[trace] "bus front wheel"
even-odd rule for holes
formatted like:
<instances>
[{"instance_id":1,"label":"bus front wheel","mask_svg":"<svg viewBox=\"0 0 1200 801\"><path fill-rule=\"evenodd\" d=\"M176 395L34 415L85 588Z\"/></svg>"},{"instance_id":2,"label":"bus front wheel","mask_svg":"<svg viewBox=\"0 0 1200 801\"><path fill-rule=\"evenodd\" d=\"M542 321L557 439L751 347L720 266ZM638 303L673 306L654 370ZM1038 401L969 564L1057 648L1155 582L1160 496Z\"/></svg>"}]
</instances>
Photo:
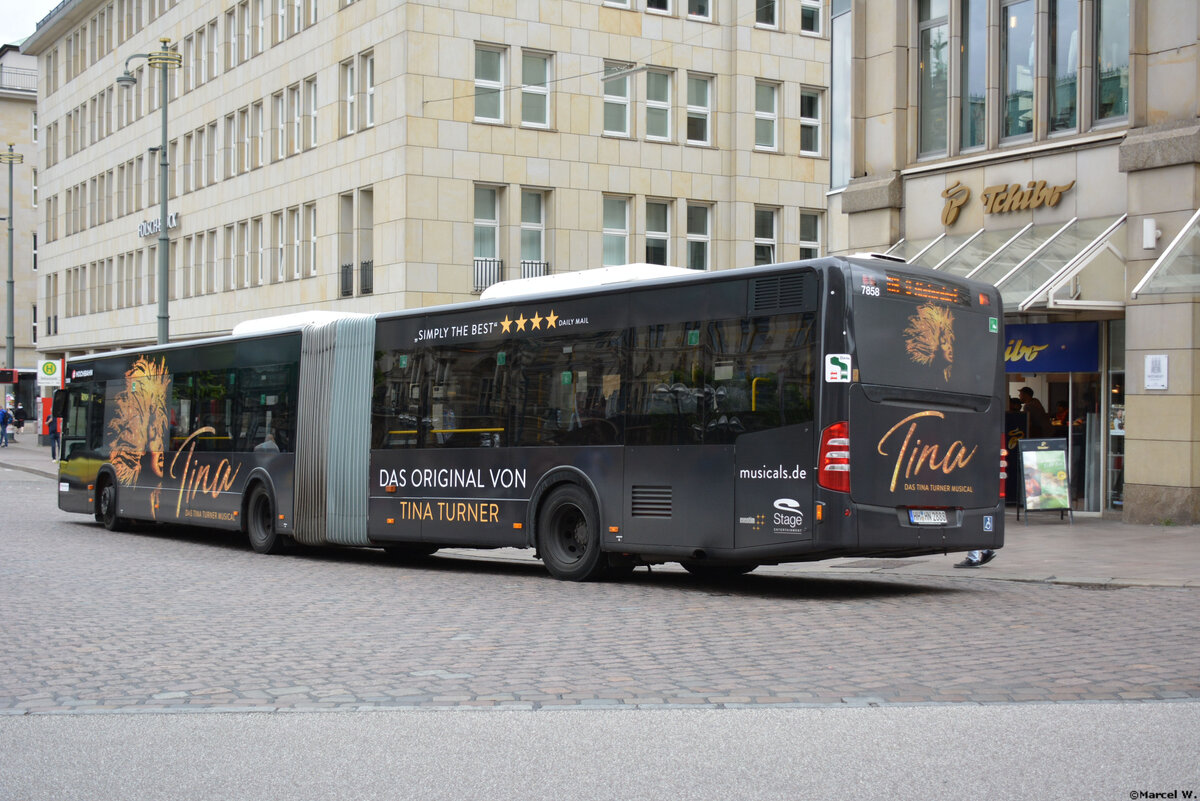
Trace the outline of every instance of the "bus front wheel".
<instances>
[{"instance_id":1,"label":"bus front wheel","mask_svg":"<svg viewBox=\"0 0 1200 801\"><path fill-rule=\"evenodd\" d=\"M543 504L538 516L537 541L540 555L549 572L557 579L575 581L588 581L600 578L604 571L605 563L602 552L598 510L590 494L579 485L567 484L552 491Z\"/></svg>"},{"instance_id":2,"label":"bus front wheel","mask_svg":"<svg viewBox=\"0 0 1200 801\"><path fill-rule=\"evenodd\" d=\"M108 531L120 531L125 529L126 521L118 515L118 508L117 487L110 478L106 478L102 485L98 496L96 516L96 520L104 525Z\"/></svg>"},{"instance_id":3,"label":"bus front wheel","mask_svg":"<svg viewBox=\"0 0 1200 801\"><path fill-rule=\"evenodd\" d=\"M286 536L278 533L276 527L275 503L271 491L262 484L256 484L251 492L246 507L246 525L249 541L254 551L264 554L275 554L283 552L286 547Z\"/></svg>"}]
</instances>

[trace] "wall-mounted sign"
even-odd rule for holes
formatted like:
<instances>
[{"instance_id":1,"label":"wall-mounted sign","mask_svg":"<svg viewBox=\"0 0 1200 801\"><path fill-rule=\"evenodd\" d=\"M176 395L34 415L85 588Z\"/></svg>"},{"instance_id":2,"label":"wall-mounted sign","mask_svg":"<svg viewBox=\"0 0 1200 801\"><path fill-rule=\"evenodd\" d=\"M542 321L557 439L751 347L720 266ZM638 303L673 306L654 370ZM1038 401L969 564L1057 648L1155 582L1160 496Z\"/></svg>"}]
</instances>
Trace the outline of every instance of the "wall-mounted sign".
<instances>
[{"instance_id":1,"label":"wall-mounted sign","mask_svg":"<svg viewBox=\"0 0 1200 801\"><path fill-rule=\"evenodd\" d=\"M1168 390L1168 354L1150 354L1145 356L1144 389L1149 390Z\"/></svg>"},{"instance_id":2,"label":"wall-mounted sign","mask_svg":"<svg viewBox=\"0 0 1200 801\"><path fill-rule=\"evenodd\" d=\"M1099 322L1078 322L1073 323L1033 324L1008 324L1004 329L1006 338L1005 359L1006 373L1099 372Z\"/></svg>"},{"instance_id":3,"label":"wall-mounted sign","mask_svg":"<svg viewBox=\"0 0 1200 801\"><path fill-rule=\"evenodd\" d=\"M1056 206L1063 194L1075 185L1075 180L1066 185L1049 185L1043 180L1032 180L1024 188L1019 184L989 186L984 189L981 197L985 214L1005 213L1039 208L1044 205L1050 207ZM956 221L960 210L970 199L971 189L957 180L953 185L944 190L941 194L946 201L942 214L943 225L950 226Z\"/></svg>"},{"instance_id":4,"label":"wall-mounted sign","mask_svg":"<svg viewBox=\"0 0 1200 801\"><path fill-rule=\"evenodd\" d=\"M159 234L161 227L161 222L159 218L140 222L137 229L139 237L145 237ZM170 212L167 216L167 224L168 230L178 227L178 212Z\"/></svg>"}]
</instances>

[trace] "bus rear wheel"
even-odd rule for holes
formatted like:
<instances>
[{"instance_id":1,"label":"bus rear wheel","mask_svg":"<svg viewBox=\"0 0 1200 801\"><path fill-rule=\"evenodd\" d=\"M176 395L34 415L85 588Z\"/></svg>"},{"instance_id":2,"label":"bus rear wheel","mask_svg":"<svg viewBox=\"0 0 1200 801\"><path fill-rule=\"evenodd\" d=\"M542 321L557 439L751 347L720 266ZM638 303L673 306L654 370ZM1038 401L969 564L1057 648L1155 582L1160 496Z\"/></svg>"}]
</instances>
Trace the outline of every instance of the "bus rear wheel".
<instances>
[{"instance_id":1,"label":"bus rear wheel","mask_svg":"<svg viewBox=\"0 0 1200 801\"><path fill-rule=\"evenodd\" d=\"M97 521L102 523L108 531L123 531L126 527L127 521L118 515L118 508L117 488L111 478L106 478L103 482L98 496L97 509L95 516Z\"/></svg>"},{"instance_id":2,"label":"bus rear wheel","mask_svg":"<svg viewBox=\"0 0 1200 801\"><path fill-rule=\"evenodd\" d=\"M287 536L277 533L276 526L275 502L269 489L262 484L256 484L252 490L246 506L246 525L249 542L254 551L264 554L281 554L286 548Z\"/></svg>"},{"instance_id":3,"label":"bus rear wheel","mask_svg":"<svg viewBox=\"0 0 1200 801\"><path fill-rule=\"evenodd\" d=\"M538 517L537 540L540 555L549 572L557 579L575 581L589 581L601 578L607 566L602 552L598 510L590 494L579 485L567 484L552 491L543 504Z\"/></svg>"}]
</instances>

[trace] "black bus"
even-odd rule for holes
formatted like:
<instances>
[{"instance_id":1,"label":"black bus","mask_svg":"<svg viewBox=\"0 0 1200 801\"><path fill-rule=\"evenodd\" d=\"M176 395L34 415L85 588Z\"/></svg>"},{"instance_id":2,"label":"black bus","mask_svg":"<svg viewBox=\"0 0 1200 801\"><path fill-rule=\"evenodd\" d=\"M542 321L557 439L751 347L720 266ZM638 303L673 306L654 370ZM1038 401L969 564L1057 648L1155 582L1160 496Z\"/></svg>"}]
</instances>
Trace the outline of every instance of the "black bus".
<instances>
[{"instance_id":1,"label":"black bus","mask_svg":"<svg viewBox=\"0 0 1200 801\"><path fill-rule=\"evenodd\" d=\"M854 556L895 558L1003 545L1003 348L1001 299L995 288L876 257L853 257L626 281L377 315L340 315L265 331L73 359L55 408L64 421L58 505L65 510L91 514L112 530L134 520L192 524L245 531L255 550L272 554L297 543L381 547L401 556L428 555L443 547L533 547L552 575L562 579L590 580L640 564L677 561L696 574L740 573L764 564Z\"/></svg>"}]
</instances>

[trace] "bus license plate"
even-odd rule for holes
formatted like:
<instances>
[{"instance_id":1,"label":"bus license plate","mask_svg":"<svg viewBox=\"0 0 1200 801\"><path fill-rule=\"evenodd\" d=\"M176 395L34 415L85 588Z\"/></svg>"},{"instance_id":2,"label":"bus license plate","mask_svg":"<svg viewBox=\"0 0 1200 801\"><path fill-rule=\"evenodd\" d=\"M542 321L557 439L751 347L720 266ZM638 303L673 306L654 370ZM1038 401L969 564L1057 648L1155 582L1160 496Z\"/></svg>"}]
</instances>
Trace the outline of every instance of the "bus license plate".
<instances>
[{"instance_id":1,"label":"bus license plate","mask_svg":"<svg viewBox=\"0 0 1200 801\"><path fill-rule=\"evenodd\" d=\"M943 525L947 524L947 515L945 510L917 509L909 509L910 523L921 525Z\"/></svg>"}]
</instances>

